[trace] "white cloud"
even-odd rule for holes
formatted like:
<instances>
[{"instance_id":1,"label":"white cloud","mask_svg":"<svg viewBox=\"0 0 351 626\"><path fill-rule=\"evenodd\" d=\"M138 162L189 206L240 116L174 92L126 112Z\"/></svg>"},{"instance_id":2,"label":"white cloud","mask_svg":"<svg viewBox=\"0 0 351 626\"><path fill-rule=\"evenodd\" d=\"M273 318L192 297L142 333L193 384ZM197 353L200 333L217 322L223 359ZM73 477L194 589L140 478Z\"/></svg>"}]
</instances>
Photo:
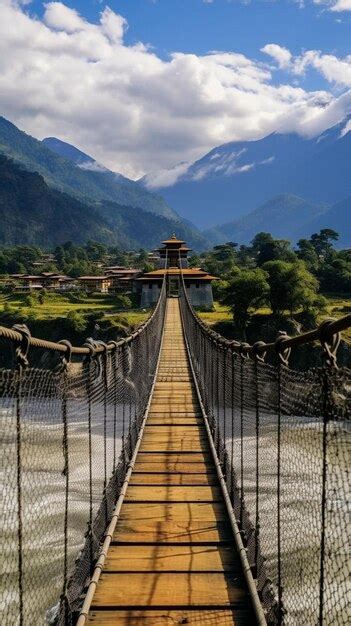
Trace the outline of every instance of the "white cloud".
<instances>
[{"instance_id":1,"label":"white cloud","mask_svg":"<svg viewBox=\"0 0 351 626\"><path fill-rule=\"evenodd\" d=\"M320 51L314 50L309 50L305 52L300 56L293 57L289 50L273 43L264 46L261 51L272 57L277 63L280 69L291 70L294 74L299 75L305 74L307 69L311 67L318 71L328 82L344 87L351 87L351 54L343 58L339 58L334 55L328 54L324 54Z\"/></svg>"},{"instance_id":2,"label":"white cloud","mask_svg":"<svg viewBox=\"0 0 351 626\"><path fill-rule=\"evenodd\" d=\"M347 87L351 87L351 54L341 59L333 55L322 54L320 51L311 50L304 53L301 57L297 57L294 62L294 72L297 74L303 74L308 67L312 67L320 72L328 82Z\"/></svg>"},{"instance_id":3,"label":"white cloud","mask_svg":"<svg viewBox=\"0 0 351 626\"><path fill-rule=\"evenodd\" d=\"M191 162L215 146L229 141L255 139L279 128L284 131L293 130L306 134L334 120L339 121L350 103L341 93L350 85L348 57L341 59L312 50L297 59L289 57L289 51L273 43L263 48L285 71L294 72L295 79L312 67L323 75L332 85L331 89L311 92L291 83L291 76L287 75L287 84L275 84L272 78L273 68L234 52L212 52L201 56L176 52L165 60L141 43L128 47L123 38L127 25L123 17L106 8L102 11L99 24L92 24L61 2L47 2L42 20L32 17L14 0L0 0L0 107L3 115L34 136L56 136L75 145L112 169L135 178L151 171L163 170L163 182L168 176L168 184L187 167L183 162ZM332 93L334 82L338 84L337 96ZM173 168L174 162L182 165Z\"/></svg>"},{"instance_id":4,"label":"white cloud","mask_svg":"<svg viewBox=\"0 0 351 626\"><path fill-rule=\"evenodd\" d=\"M340 12L347 11L351 11L351 0L337 0L337 2L331 7L331 11Z\"/></svg>"},{"instance_id":5,"label":"white cloud","mask_svg":"<svg viewBox=\"0 0 351 626\"><path fill-rule=\"evenodd\" d=\"M82 162L78 163L78 167L82 169L87 170L98 172L106 172L106 167L102 165L96 161L90 161L89 160Z\"/></svg>"},{"instance_id":6,"label":"white cloud","mask_svg":"<svg viewBox=\"0 0 351 626\"><path fill-rule=\"evenodd\" d=\"M179 178L185 175L190 165L189 163L180 163L172 168L166 169L161 169L154 172L148 173L144 178L145 185L150 189L154 189L171 186L175 184Z\"/></svg>"},{"instance_id":7,"label":"white cloud","mask_svg":"<svg viewBox=\"0 0 351 626\"><path fill-rule=\"evenodd\" d=\"M72 33L86 29L88 25L87 22L80 17L76 10L67 7L60 2L52 2L44 5L45 11L43 20L47 26L67 33Z\"/></svg>"},{"instance_id":8,"label":"white cloud","mask_svg":"<svg viewBox=\"0 0 351 626\"><path fill-rule=\"evenodd\" d=\"M280 68L284 68L289 67L292 57L291 52L286 48L276 44L267 44L260 50L270 56L275 60L276 60Z\"/></svg>"},{"instance_id":9,"label":"white cloud","mask_svg":"<svg viewBox=\"0 0 351 626\"><path fill-rule=\"evenodd\" d=\"M314 4L319 5L323 5L327 7L327 9L333 12L338 12L351 11L351 0L313 0Z\"/></svg>"}]
</instances>

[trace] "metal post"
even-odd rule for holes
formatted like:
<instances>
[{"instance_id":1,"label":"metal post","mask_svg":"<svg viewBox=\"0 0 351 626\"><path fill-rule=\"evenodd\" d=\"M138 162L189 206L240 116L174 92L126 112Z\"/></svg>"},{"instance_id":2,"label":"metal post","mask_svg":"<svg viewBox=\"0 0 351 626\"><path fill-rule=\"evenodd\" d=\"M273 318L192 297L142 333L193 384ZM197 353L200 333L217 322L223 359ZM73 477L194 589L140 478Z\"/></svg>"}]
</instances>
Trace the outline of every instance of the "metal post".
<instances>
[{"instance_id":1,"label":"metal post","mask_svg":"<svg viewBox=\"0 0 351 626\"><path fill-rule=\"evenodd\" d=\"M243 370L244 364L244 358L241 354L240 359L240 529L243 530L243 510L244 500L244 457L243 438L244 416L244 404L243 400L244 386Z\"/></svg>"},{"instance_id":2,"label":"metal post","mask_svg":"<svg viewBox=\"0 0 351 626\"><path fill-rule=\"evenodd\" d=\"M18 582L19 604L19 620L20 626L23 626L23 559L23 531L22 508L22 439L21 416L22 375L22 368L18 366L17 377L17 387L16 410L16 434L17 456L17 530L18 552Z\"/></svg>"},{"instance_id":3,"label":"metal post","mask_svg":"<svg viewBox=\"0 0 351 626\"><path fill-rule=\"evenodd\" d=\"M282 364L280 359L278 365L278 403L277 426L277 572L278 594L278 625L282 624L283 615L282 606L282 596L283 592L282 585L282 568L281 561L282 557L281 534L281 372Z\"/></svg>"},{"instance_id":4,"label":"metal post","mask_svg":"<svg viewBox=\"0 0 351 626\"><path fill-rule=\"evenodd\" d=\"M226 456L226 369L227 349L223 346L223 373L222 371L223 378L223 445L224 447L223 452L222 467L225 478L226 478L226 466L225 462Z\"/></svg>"},{"instance_id":5,"label":"metal post","mask_svg":"<svg viewBox=\"0 0 351 626\"><path fill-rule=\"evenodd\" d=\"M332 320L325 320L319 328L320 334L320 339L323 351L323 357L324 363L322 371L323 424L322 445L322 470L321 517L321 537L320 560L319 606L319 625L323 626L324 616L325 571L325 554L326 532L327 492L327 455L328 433L328 423L332 419L334 406L332 392L333 390L332 385L331 372L337 368L336 354L341 339L340 332L330 336L328 333L328 327L332 324Z\"/></svg>"},{"instance_id":6,"label":"metal post","mask_svg":"<svg viewBox=\"0 0 351 626\"><path fill-rule=\"evenodd\" d=\"M259 365L257 356L254 361L255 375L255 392L256 416L255 415L256 438L256 492L255 496L256 502L255 536L255 553L254 557L255 569L256 578L257 578L258 568L258 550L259 530L260 526L259 507L259 439L260 433L259 426L260 428L259 417L259 395L258 372Z\"/></svg>"},{"instance_id":7,"label":"metal post","mask_svg":"<svg viewBox=\"0 0 351 626\"><path fill-rule=\"evenodd\" d=\"M19 607L19 626L23 626L24 622L23 558L23 532L22 497L22 427L21 404L23 389L22 387L24 370L29 364L27 357L30 343L30 330L24 325L15 325L13 329L21 334L21 341L15 351L16 359L16 433L17 458L16 464L17 468L17 538L18 560L18 585Z\"/></svg>"},{"instance_id":8,"label":"metal post","mask_svg":"<svg viewBox=\"0 0 351 626\"><path fill-rule=\"evenodd\" d=\"M93 473L92 458L93 454L92 447L92 371L92 360L96 350L94 342L91 340L86 343L86 345L89 349L89 354L86 358L87 376L87 393L88 415L88 447L89 479L89 516L87 536L89 538L90 558L90 570L92 570L93 562L93 535L92 531L93 519Z\"/></svg>"},{"instance_id":9,"label":"metal post","mask_svg":"<svg viewBox=\"0 0 351 626\"><path fill-rule=\"evenodd\" d=\"M68 399L68 367L71 361L72 349L72 345L68 340L63 340L58 343L66 345L67 351L61 357L59 367L59 373L62 377L62 400L61 404L62 414L63 433L62 438L62 446L64 458L64 467L63 474L65 478L65 498L64 521L64 552L63 575L63 580L61 601L63 605L65 620L68 621L68 607L66 594L68 578L68 525L69 503L69 450L68 427L68 411L67 407Z\"/></svg>"},{"instance_id":10,"label":"metal post","mask_svg":"<svg viewBox=\"0 0 351 626\"><path fill-rule=\"evenodd\" d=\"M234 434L235 412L235 354L233 349L231 352L231 485L230 490L233 506L234 504Z\"/></svg>"}]
</instances>

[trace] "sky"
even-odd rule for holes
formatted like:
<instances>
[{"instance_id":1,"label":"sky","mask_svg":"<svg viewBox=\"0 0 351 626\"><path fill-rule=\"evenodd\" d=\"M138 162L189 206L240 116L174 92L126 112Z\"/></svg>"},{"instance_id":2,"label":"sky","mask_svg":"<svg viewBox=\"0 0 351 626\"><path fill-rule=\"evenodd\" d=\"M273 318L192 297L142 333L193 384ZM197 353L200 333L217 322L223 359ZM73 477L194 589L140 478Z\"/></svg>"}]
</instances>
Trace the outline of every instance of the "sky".
<instances>
[{"instance_id":1,"label":"sky","mask_svg":"<svg viewBox=\"0 0 351 626\"><path fill-rule=\"evenodd\" d=\"M149 185L161 180L174 182L174 178L158 175L169 168L181 173L185 163L192 162L216 146L229 141L256 139L274 131L299 133L304 136L313 136L344 118L351 110L351 0L131 0L66 0L62 2L19 0L0 0L0 113L27 132L39 138L54 136L74 144L106 166L134 179L148 174Z\"/></svg>"}]
</instances>

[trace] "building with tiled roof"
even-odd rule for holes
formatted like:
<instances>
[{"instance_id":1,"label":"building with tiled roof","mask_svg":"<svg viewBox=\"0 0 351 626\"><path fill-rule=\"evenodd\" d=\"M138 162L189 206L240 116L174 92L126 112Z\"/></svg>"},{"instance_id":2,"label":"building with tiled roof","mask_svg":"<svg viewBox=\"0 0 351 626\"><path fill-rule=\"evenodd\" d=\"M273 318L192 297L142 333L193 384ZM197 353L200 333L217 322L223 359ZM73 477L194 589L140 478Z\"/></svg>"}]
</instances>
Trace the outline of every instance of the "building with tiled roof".
<instances>
[{"instance_id":1,"label":"building with tiled roof","mask_svg":"<svg viewBox=\"0 0 351 626\"><path fill-rule=\"evenodd\" d=\"M163 247L158 250L160 256L159 261L159 268L153 271L144 273L138 280L142 283L141 298L141 308L147 308L154 305L158 299L164 277L166 275L168 294L176 296L179 294L179 283L182 273L189 298L192 305L207 308L213 308L212 282L216 278L200 268L188 268L188 253L190 249L183 245L186 243L173 235L170 238L163 241Z\"/></svg>"}]
</instances>

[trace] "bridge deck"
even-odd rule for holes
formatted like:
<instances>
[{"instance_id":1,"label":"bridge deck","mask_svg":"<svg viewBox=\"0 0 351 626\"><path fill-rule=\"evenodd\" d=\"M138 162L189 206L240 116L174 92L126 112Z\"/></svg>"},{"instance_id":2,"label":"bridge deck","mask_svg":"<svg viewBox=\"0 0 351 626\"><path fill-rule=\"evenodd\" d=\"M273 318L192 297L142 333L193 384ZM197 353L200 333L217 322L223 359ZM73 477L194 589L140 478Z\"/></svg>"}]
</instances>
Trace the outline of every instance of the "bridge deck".
<instances>
[{"instance_id":1,"label":"bridge deck","mask_svg":"<svg viewBox=\"0 0 351 626\"><path fill-rule=\"evenodd\" d=\"M189 365L182 330L178 299L168 299L165 332L158 373L144 435L113 539L93 600L87 623L97 625L132 626L136 625L169 626L176 624L223 625L256 624L235 546L227 512L216 473Z\"/></svg>"}]
</instances>

